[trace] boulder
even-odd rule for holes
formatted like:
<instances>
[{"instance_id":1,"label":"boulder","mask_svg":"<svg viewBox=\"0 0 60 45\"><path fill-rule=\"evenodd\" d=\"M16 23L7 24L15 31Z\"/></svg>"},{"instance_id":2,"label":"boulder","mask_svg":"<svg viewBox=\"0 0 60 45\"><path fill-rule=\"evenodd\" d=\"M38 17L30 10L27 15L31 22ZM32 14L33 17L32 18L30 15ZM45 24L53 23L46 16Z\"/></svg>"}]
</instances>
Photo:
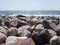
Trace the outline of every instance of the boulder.
<instances>
[{"instance_id":1,"label":"boulder","mask_svg":"<svg viewBox=\"0 0 60 45\"><path fill-rule=\"evenodd\" d=\"M6 40L6 43L14 43L17 39L17 37L15 36L8 36Z\"/></svg>"},{"instance_id":2,"label":"boulder","mask_svg":"<svg viewBox=\"0 0 60 45\"><path fill-rule=\"evenodd\" d=\"M44 29L44 26L42 24L38 24L35 29Z\"/></svg>"},{"instance_id":3,"label":"boulder","mask_svg":"<svg viewBox=\"0 0 60 45\"><path fill-rule=\"evenodd\" d=\"M55 23L57 26L59 24L59 20L52 20L52 23Z\"/></svg>"},{"instance_id":4,"label":"boulder","mask_svg":"<svg viewBox=\"0 0 60 45\"><path fill-rule=\"evenodd\" d=\"M44 28L49 29L51 29L56 30L54 29L58 26L57 25L51 22L47 21L43 21Z\"/></svg>"},{"instance_id":5,"label":"boulder","mask_svg":"<svg viewBox=\"0 0 60 45\"><path fill-rule=\"evenodd\" d=\"M2 26L3 20L4 20L2 16L0 16L0 26Z\"/></svg>"},{"instance_id":6,"label":"boulder","mask_svg":"<svg viewBox=\"0 0 60 45\"><path fill-rule=\"evenodd\" d=\"M58 34L54 31L55 30L50 29L48 29L48 31L51 37L52 37L56 35Z\"/></svg>"},{"instance_id":7,"label":"boulder","mask_svg":"<svg viewBox=\"0 0 60 45\"><path fill-rule=\"evenodd\" d=\"M60 26L58 25L55 29L56 32L59 37L60 35Z\"/></svg>"},{"instance_id":8,"label":"boulder","mask_svg":"<svg viewBox=\"0 0 60 45\"><path fill-rule=\"evenodd\" d=\"M47 29L45 29L40 32L40 36L43 41L45 44L49 43L50 37L50 35Z\"/></svg>"},{"instance_id":9,"label":"boulder","mask_svg":"<svg viewBox=\"0 0 60 45\"><path fill-rule=\"evenodd\" d=\"M30 37L31 35L31 30L30 26L23 26L19 28L18 29L18 36L25 36Z\"/></svg>"},{"instance_id":10,"label":"boulder","mask_svg":"<svg viewBox=\"0 0 60 45\"><path fill-rule=\"evenodd\" d=\"M43 45L49 43L50 35L49 37L49 32L46 30L40 30L42 31L38 30L40 31L37 30L33 32L32 37L32 38L36 44L37 45Z\"/></svg>"},{"instance_id":11,"label":"boulder","mask_svg":"<svg viewBox=\"0 0 60 45\"><path fill-rule=\"evenodd\" d=\"M7 36L16 36L18 32L17 29L18 28L12 27L11 27L8 29Z\"/></svg>"},{"instance_id":12,"label":"boulder","mask_svg":"<svg viewBox=\"0 0 60 45\"><path fill-rule=\"evenodd\" d=\"M20 27L19 26L18 31L28 29L26 30L31 31L31 27L29 25L25 25Z\"/></svg>"},{"instance_id":13,"label":"boulder","mask_svg":"<svg viewBox=\"0 0 60 45\"><path fill-rule=\"evenodd\" d=\"M0 26L0 33L2 33L6 35L7 35L7 30L2 26Z\"/></svg>"},{"instance_id":14,"label":"boulder","mask_svg":"<svg viewBox=\"0 0 60 45\"><path fill-rule=\"evenodd\" d=\"M0 44L1 45L6 45L6 43L1 43L3 44Z\"/></svg>"},{"instance_id":15,"label":"boulder","mask_svg":"<svg viewBox=\"0 0 60 45\"><path fill-rule=\"evenodd\" d=\"M25 37L21 37L9 36L6 40L6 45L35 45L34 41L30 38Z\"/></svg>"},{"instance_id":16,"label":"boulder","mask_svg":"<svg viewBox=\"0 0 60 45\"><path fill-rule=\"evenodd\" d=\"M22 20L19 20L17 26L16 27L18 28L22 26L27 25L27 22Z\"/></svg>"},{"instance_id":17,"label":"boulder","mask_svg":"<svg viewBox=\"0 0 60 45\"><path fill-rule=\"evenodd\" d=\"M58 38L59 40L58 36L53 36L50 40L50 44L53 45L58 45Z\"/></svg>"},{"instance_id":18,"label":"boulder","mask_svg":"<svg viewBox=\"0 0 60 45\"><path fill-rule=\"evenodd\" d=\"M60 36L59 35L58 39L59 37L58 42L60 45Z\"/></svg>"},{"instance_id":19,"label":"boulder","mask_svg":"<svg viewBox=\"0 0 60 45\"><path fill-rule=\"evenodd\" d=\"M5 34L1 33L0 34L0 44L3 43L5 43L5 41L7 37Z\"/></svg>"},{"instance_id":20,"label":"boulder","mask_svg":"<svg viewBox=\"0 0 60 45\"><path fill-rule=\"evenodd\" d=\"M9 21L4 21L5 26L9 27L7 28L11 27Z\"/></svg>"},{"instance_id":21,"label":"boulder","mask_svg":"<svg viewBox=\"0 0 60 45\"><path fill-rule=\"evenodd\" d=\"M14 18L10 20L10 25L13 26L17 26L18 22L18 19L16 18Z\"/></svg>"},{"instance_id":22,"label":"boulder","mask_svg":"<svg viewBox=\"0 0 60 45\"><path fill-rule=\"evenodd\" d=\"M31 26L32 26L37 23L34 22L34 21L30 19L30 20L27 21L27 23Z\"/></svg>"},{"instance_id":23,"label":"boulder","mask_svg":"<svg viewBox=\"0 0 60 45\"><path fill-rule=\"evenodd\" d=\"M18 15L16 16L17 18L22 17L27 17L23 15Z\"/></svg>"}]
</instances>

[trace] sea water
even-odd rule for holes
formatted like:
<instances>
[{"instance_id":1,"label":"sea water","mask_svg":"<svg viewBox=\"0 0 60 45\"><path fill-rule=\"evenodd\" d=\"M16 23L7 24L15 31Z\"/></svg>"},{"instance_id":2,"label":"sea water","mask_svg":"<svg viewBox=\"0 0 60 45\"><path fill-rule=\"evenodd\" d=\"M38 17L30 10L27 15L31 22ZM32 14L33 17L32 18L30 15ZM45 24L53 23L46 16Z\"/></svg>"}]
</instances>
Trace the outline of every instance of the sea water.
<instances>
[{"instance_id":1,"label":"sea water","mask_svg":"<svg viewBox=\"0 0 60 45\"><path fill-rule=\"evenodd\" d=\"M0 11L0 15L4 14L7 15L19 14L23 14L28 15L26 14L33 15L60 15L60 10L27 10L29 11L25 10L11 10L9 11Z\"/></svg>"}]
</instances>

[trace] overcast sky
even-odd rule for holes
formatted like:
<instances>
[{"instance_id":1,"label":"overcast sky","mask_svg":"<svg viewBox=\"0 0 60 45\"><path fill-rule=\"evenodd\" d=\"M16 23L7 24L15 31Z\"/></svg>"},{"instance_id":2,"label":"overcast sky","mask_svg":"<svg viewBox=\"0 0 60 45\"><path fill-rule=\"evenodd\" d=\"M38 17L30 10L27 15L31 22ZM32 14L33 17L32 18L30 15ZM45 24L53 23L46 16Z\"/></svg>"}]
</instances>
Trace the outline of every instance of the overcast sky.
<instances>
[{"instance_id":1,"label":"overcast sky","mask_svg":"<svg viewBox=\"0 0 60 45\"><path fill-rule=\"evenodd\" d=\"M0 0L0 10L60 10L60 0Z\"/></svg>"}]
</instances>

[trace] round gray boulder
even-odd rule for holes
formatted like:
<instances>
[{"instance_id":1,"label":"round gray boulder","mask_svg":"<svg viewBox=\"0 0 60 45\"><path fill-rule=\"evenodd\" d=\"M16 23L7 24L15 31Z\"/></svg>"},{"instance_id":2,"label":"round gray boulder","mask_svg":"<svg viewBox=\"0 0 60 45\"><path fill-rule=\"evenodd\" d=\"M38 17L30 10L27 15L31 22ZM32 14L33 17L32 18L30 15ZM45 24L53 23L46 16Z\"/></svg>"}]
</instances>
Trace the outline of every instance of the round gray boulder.
<instances>
[{"instance_id":1,"label":"round gray boulder","mask_svg":"<svg viewBox=\"0 0 60 45\"><path fill-rule=\"evenodd\" d=\"M0 26L0 32L6 35L7 34L7 30L3 27Z\"/></svg>"},{"instance_id":2,"label":"round gray boulder","mask_svg":"<svg viewBox=\"0 0 60 45\"><path fill-rule=\"evenodd\" d=\"M30 26L23 26L19 28L18 29L18 36L25 36L30 37L31 35L31 31Z\"/></svg>"}]
</instances>

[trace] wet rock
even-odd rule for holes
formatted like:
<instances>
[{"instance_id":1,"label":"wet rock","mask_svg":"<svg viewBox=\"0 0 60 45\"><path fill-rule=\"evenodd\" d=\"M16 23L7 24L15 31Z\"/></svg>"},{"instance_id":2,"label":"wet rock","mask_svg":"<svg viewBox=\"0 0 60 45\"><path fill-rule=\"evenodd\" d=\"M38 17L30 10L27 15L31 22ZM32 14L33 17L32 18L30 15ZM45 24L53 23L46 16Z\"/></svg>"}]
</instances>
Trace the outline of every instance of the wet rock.
<instances>
[{"instance_id":1,"label":"wet rock","mask_svg":"<svg viewBox=\"0 0 60 45\"><path fill-rule=\"evenodd\" d=\"M32 21L36 22L37 20L37 18L33 18Z\"/></svg>"},{"instance_id":2,"label":"wet rock","mask_svg":"<svg viewBox=\"0 0 60 45\"><path fill-rule=\"evenodd\" d=\"M59 35L58 43L60 44L60 37Z\"/></svg>"},{"instance_id":3,"label":"wet rock","mask_svg":"<svg viewBox=\"0 0 60 45\"><path fill-rule=\"evenodd\" d=\"M19 44L22 45L35 45L34 41L30 38L25 38L27 39L19 39L21 40L18 39L17 43L20 42Z\"/></svg>"},{"instance_id":4,"label":"wet rock","mask_svg":"<svg viewBox=\"0 0 60 45\"><path fill-rule=\"evenodd\" d=\"M19 26L18 31L21 30L22 30L26 29L30 31L31 29L32 28L28 25L25 25L20 27Z\"/></svg>"},{"instance_id":5,"label":"wet rock","mask_svg":"<svg viewBox=\"0 0 60 45\"><path fill-rule=\"evenodd\" d=\"M1 43L3 44L0 44L1 45L6 45L6 43Z\"/></svg>"},{"instance_id":6,"label":"wet rock","mask_svg":"<svg viewBox=\"0 0 60 45\"><path fill-rule=\"evenodd\" d=\"M51 28L48 22L47 21L43 21L44 28L48 29L52 29Z\"/></svg>"},{"instance_id":7,"label":"wet rock","mask_svg":"<svg viewBox=\"0 0 60 45\"><path fill-rule=\"evenodd\" d=\"M17 18L22 17L27 17L23 15L18 15L16 16Z\"/></svg>"},{"instance_id":8,"label":"wet rock","mask_svg":"<svg viewBox=\"0 0 60 45\"><path fill-rule=\"evenodd\" d=\"M49 38L50 40L49 36L50 38L49 33L47 30L43 30L41 31L37 31L33 32L32 37L32 38L36 44L37 45L43 45L49 43Z\"/></svg>"},{"instance_id":9,"label":"wet rock","mask_svg":"<svg viewBox=\"0 0 60 45\"><path fill-rule=\"evenodd\" d=\"M8 29L7 36L16 36L18 32L17 29L18 28L12 27L11 27Z\"/></svg>"},{"instance_id":10,"label":"wet rock","mask_svg":"<svg viewBox=\"0 0 60 45\"><path fill-rule=\"evenodd\" d=\"M6 45L35 45L34 41L30 38L25 37L21 37L9 36L6 40Z\"/></svg>"},{"instance_id":11,"label":"wet rock","mask_svg":"<svg viewBox=\"0 0 60 45\"><path fill-rule=\"evenodd\" d=\"M30 16L30 20L31 19L35 18L35 16Z\"/></svg>"},{"instance_id":12,"label":"wet rock","mask_svg":"<svg viewBox=\"0 0 60 45\"><path fill-rule=\"evenodd\" d=\"M47 29L42 30L40 33L40 37L44 40L44 44L46 41L46 43L49 42L50 36L50 35Z\"/></svg>"},{"instance_id":13,"label":"wet rock","mask_svg":"<svg viewBox=\"0 0 60 45\"><path fill-rule=\"evenodd\" d=\"M32 25L36 24L37 19L38 18L33 16L33 19L32 17L27 20L27 23L31 25L29 26L34 26Z\"/></svg>"},{"instance_id":14,"label":"wet rock","mask_svg":"<svg viewBox=\"0 0 60 45\"><path fill-rule=\"evenodd\" d=\"M57 19L53 16L49 17L53 20Z\"/></svg>"},{"instance_id":15,"label":"wet rock","mask_svg":"<svg viewBox=\"0 0 60 45\"><path fill-rule=\"evenodd\" d=\"M50 40L50 44L53 45L58 45L58 36L53 36Z\"/></svg>"},{"instance_id":16,"label":"wet rock","mask_svg":"<svg viewBox=\"0 0 60 45\"><path fill-rule=\"evenodd\" d=\"M4 20L2 16L0 16L0 25L1 27Z\"/></svg>"},{"instance_id":17,"label":"wet rock","mask_svg":"<svg viewBox=\"0 0 60 45\"><path fill-rule=\"evenodd\" d=\"M49 44L44 44L47 45L51 45Z\"/></svg>"},{"instance_id":18,"label":"wet rock","mask_svg":"<svg viewBox=\"0 0 60 45\"><path fill-rule=\"evenodd\" d=\"M13 26L17 26L18 22L18 19L16 18L14 18L10 20L10 25Z\"/></svg>"},{"instance_id":19,"label":"wet rock","mask_svg":"<svg viewBox=\"0 0 60 45\"><path fill-rule=\"evenodd\" d=\"M18 19L25 21L27 21L28 18L26 17L19 17Z\"/></svg>"},{"instance_id":20,"label":"wet rock","mask_svg":"<svg viewBox=\"0 0 60 45\"><path fill-rule=\"evenodd\" d=\"M42 24L38 24L35 29L44 29L44 26Z\"/></svg>"},{"instance_id":21,"label":"wet rock","mask_svg":"<svg viewBox=\"0 0 60 45\"><path fill-rule=\"evenodd\" d=\"M57 26L55 29L56 32L59 37L60 35L60 26Z\"/></svg>"},{"instance_id":22,"label":"wet rock","mask_svg":"<svg viewBox=\"0 0 60 45\"><path fill-rule=\"evenodd\" d=\"M42 39L41 39L39 34L37 33L39 32L33 32L32 38L34 41L36 45L41 45L42 41Z\"/></svg>"},{"instance_id":23,"label":"wet rock","mask_svg":"<svg viewBox=\"0 0 60 45\"><path fill-rule=\"evenodd\" d=\"M31 37L31 33L27 30L25 30L21 32L18 32L18 36L24 36Z\"/></svg>"},{"instance_id":24,"label":"wet rock","mask_svg":"<svg viewBox=\"0 0 60 45\"><path fill-rule=\"evenodd\" d=\"M55 23L57 26L59 23L59 21L57 20L52 20L52 23Z\"/></svg>"},{"instance_id":25,"label":"wet rock","mask_svg":"<svg viewBox=\"0 0 60 45\"><path fill-rule=\"evenodd\" d=\"M9 20L13 18L14 17L10 16L6 15L8 16L4 16L2 17L6 20Z\"/></svg>"},{"instance_id":26,"label":"wet rock","mask_svg":"<svg viewBox=\"0 0 60 45\"><path fill-rule=\"evenodd\" d=\"M22 20L19 20L17 26L16 27L18 28L22 26L27 25L27 22Z\"/></svg>"},{"instance_id":27,"label":"wet rock","mask_svg":"<svg viewBox=\"0 0 60 45\"><path fill-rule=\"evenodd\" d=\"M19 16L15 16L20 20L27 21L28 19L28 17L23 15L17 15Z\"/></svg>"},{"instance_id":28,"label":"wet rock","mask_svg":"<svg viewBox=\"0 0 60 45\"><path fill-rule=\"evenodd\" d=\"M2 20L0 20L0 27L2 24Z\"/></svg>"},{"instance_id":29,"label":"wet rock","mask_svg":"<svg viewBox=\"0 0 60 45\"><path fill-rule=\"evenodd\" d=\"M17 39L17 37L15 36L8 36L6 40L6 43L14 43Z\"/></svg>"},{"instance_id":30,"label":"wet rock","mask_svg":"<svg viewBox=\"0 0 60 45\"><path fill-rule=\"evenodd\" d=\"M56 30L54 29L58 26L57 25L51 22L47 21L43 21L44 28L49 29L53 29Z\"/></svg>"},{"instance_id":31,"label":"wet rock","mask_svg":"<svg viewBox=\"0 0 60 45\"><path fill-rule=\"evenodd\" d=\"M35 30L36 25L34 25L30 27L32 28L30 29Z\"/></svg>"},{"instance_id":32,"label":"wet rock","mask_svg":"<svg viewBox=\"0 0 60 45\"><path fill-rule=\"evenodd\" d=\"M58 26L56 24L49 22L48 22L51 28L55 30L55 28Z\"/></svg>"},{"instance_id":33,"label":"wet rock","mask_svg":"<svg viewBox=\"0 0 60 45\"><path fill-rule=\"evenodd\" d=\"M19 28L18 29L18 36L25 36L30 37L31 35L31 30L30 26L23 26Z\"/></svg>"},{"instance_id":34,"label":"wet rock","mask_svg":"<svg viewBox=\"0 0 60 45\"><path fill-rule=\"evenodd\" d=\"M52 37L56 35L58 34L54 31L55 30L50 29L48 29L48 31L51 37Z\"/></svg>"},{"instance_id":35,"label":"wet rock","mask_svg":"<svg viewBox=\"0 0 60 45\"><path fill-rule=\"evenodd\" d=\"M5 43L5 41L7 37L5 34L1 33L0 34L0 44L3 43Z\"/></svg>"},{"instance_id":36,"label":"wet rock","mask_svg":"<svg viewBox=\"0 0 60 45\"><path fill-rule=\"evenodd\" d=\"M9 28L6 26L1 26L7 30Z\"/></svg>"},{"instance_id":37,"label":"wet rock","mask_svg":"<svg viewBox=\"0 0 60 45\"><path fill-rule=\"evenodd\" d=\"M5 27L6 25L9 29L10 25L9 21L4 21Z\"/></svg>"},{"instance_id":38,"label":"wet rock","mask_svg":"<svg viewBox=\"0 0 60 45\"><path fill-rule=\"evenodd\" d=\"M2 33L6 35L7 35L7 30L2 26L0 26L0 33Z\"/></svg>"},{"instance_id":39,"label":"wet rock","mask_svg":"<svg viewBox=\"0 0 60 45\"><path fill-rule=\"evenodd\" d=\"M41 23L45 20L43 19L37 19L36 23L41 24L43 24Z\"/></svg>"},{"instance_id":40,"label":"wet rock","mask_svg":"<svg viewBox=\"0 0 60 45\"><path fill-rule=\"evenodd\" d=\"M27 21L30 26L32 26L36 23L34 21L30 20Z\"/></svg>"}]
</instances>

